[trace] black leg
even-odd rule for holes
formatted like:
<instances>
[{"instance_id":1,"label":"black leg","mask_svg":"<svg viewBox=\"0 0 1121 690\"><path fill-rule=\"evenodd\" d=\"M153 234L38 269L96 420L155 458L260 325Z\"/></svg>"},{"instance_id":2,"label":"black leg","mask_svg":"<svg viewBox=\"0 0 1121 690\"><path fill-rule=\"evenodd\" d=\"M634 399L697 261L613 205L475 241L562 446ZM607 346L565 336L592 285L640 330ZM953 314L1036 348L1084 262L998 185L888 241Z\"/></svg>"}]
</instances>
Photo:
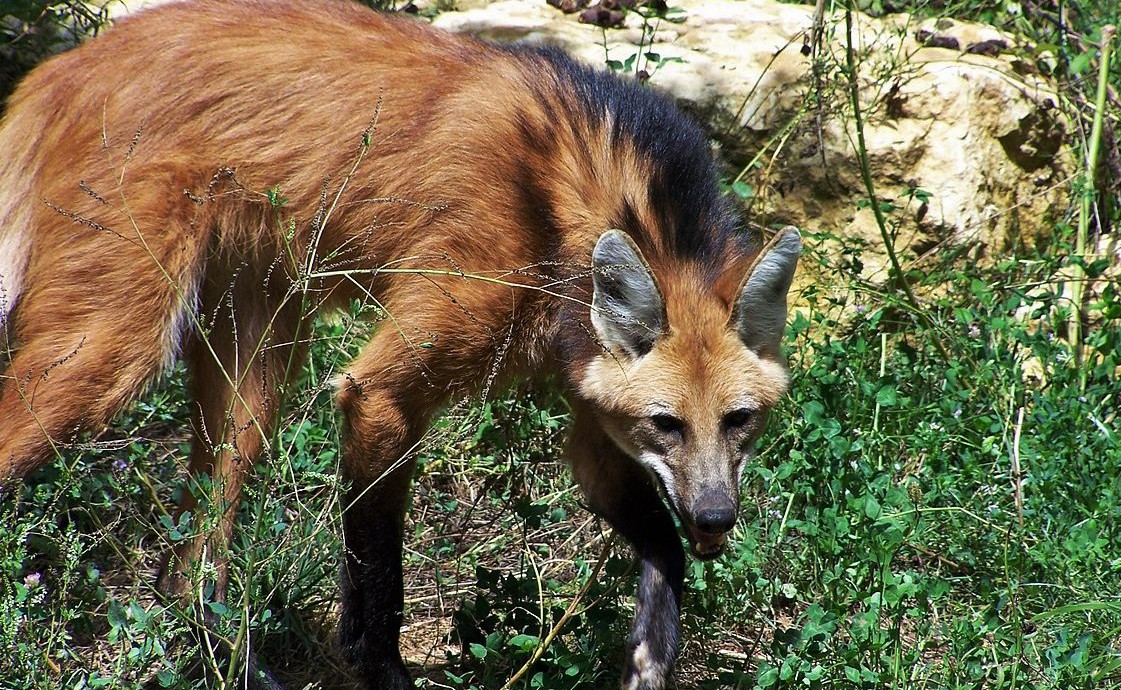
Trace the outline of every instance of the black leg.
<instances>
[{"instance_id":1,"label":"black leg","mask_svg":"<svg viewBox=\"0 0 1121 690\"><path fill-rule=\"evenodd\" d=\"M631 520L617 521L605 515L616 530L634 544L641 562L641 572L636 597L636 616L627 644L627 657L624 669L622 686L628 690L659 690L665 686L674 665L679 647L680 635L680 612L684 567L684 553L674 524L664 506L660 513L649 512L643 525L624 524Z\"/></svg>"},{"instance_id":2,"label":"black leg","mask_svg":"<svg viewBox=\"0 0 1121 690\"><path fill-rule=\"evenodd\" d=\"M405 668L398 646L403 614L402 544L404 515L415 462L409 457L413 441L418 438L427 415L401 406L401 400L387 389L355 384L341 390L338 401L346 419L343 449L344 473L351 484L343 511L344 554L341 577L342 611L339 627L339 640L343 657L350 663L369 690L404 690L414 687Z\"/></svg>"},{"instance_id":3,"label":"black leg","mask_svg":"<svg viewBox=\"0 0 1121 690\"><path fill-rule=\"evenodd\" d=\"M343 512L344 554L341 582L343 610L338 633L342 652L370 690L405 690L413 687L398 648L403 611L402 544L404 518L415 461L411 456L434 414L452 394L467 390L459 381L482 381L487 371L474 371L474 367L491 365L491 333L500 331L497 324L488 324L481 320L486 313L502 318L503 311L492 307L510 300L505 288L481 289L476 281L470 291L456 292L454 328L449 330L442 319L449 308L450 289L409 291L407 307L397 311L393 327L379 328L360 355L352 361L335 400L344 416L343 471L352 486ZM439 333L434 347L417 347L405 334L426 334ZM474 315L469 325L462 324L459 309Z\"/></svg>"},{"instance_id":4,"label":"black leg","mask_svg":"<svg viewBox=\"0 0 1121 690\"><path fill-rule=\"evenodd\" d=\"M345 554L341 580L342 600L342 614L339 627L339 638L344 656L371 690L405 690L413 687L399 651L399 634L403 619L402 548L402 515L391 509L387 511L386 503L395 504L401 500L381 501L380 491L371 491L361 498L354 499L357 490L352 490L351 504L343 514Z\"/></svg>"},{"instance_id":5,"label":"black leg","mask_svg":"<svg viewBox=\"0 0 1121 690\"><path fill-rule=\"evenodd\" d=\"M607 520L634 548L640 560L640 575L636 598L636 617L628 639L622 686L626 690L660 690L665 687L674 665L680 641L680 611L685 559L684 551L669 509L662 500L650 475L634 461L621 453L599 428L589 423L576 413L569 452L574 474L584 490L593 510Z\"/></svg>"}]
</instances>

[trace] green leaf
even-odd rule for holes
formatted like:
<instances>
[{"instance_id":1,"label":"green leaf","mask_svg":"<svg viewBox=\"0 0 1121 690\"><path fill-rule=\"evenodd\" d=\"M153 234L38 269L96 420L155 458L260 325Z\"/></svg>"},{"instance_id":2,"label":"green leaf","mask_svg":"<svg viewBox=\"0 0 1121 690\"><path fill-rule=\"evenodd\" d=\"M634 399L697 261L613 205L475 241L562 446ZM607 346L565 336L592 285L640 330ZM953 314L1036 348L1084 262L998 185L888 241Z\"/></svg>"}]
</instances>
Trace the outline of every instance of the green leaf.
<instances>
[{"instance_id":1,"label":"green leaf","mask_svg":"<svg viewBox=\"0 0 1121 690\"><path fill-rule=\"evenodd\" d=\"M536 647L539 643L539 639L537 636L525 634L519 634L511 638L507 644L512 647L522 650L530 650Z\"/></svg>"},{"instance_id":2,"label":"green leaf","mask_svg":"<svg viewBox=\"0 0 1121 690\"><path fill-rule=\"evenodd\" d=\"M1092 52L1085 52L1072 59L1069 64L1069 71L1071 75L1078 76L1088 71L1092 65L1092 60L1093 56Z\"/></svg>"},{"instance_id":3,"label":"green leaf","mask_svg":"<svg viewBox=\"0 0 1121 690\"><path fill-rule=\"evenodd\" d=\"M871 519L877 519L882 512L881 506L875 497L871 495L864 496L864 511L866 516Z\"/></svg>"},{"instance_id":4,"label":"green leaf","mask_svg":"<svg viewBox=\"0 0 1121 690\"><path fill-rule=\"evenodd\" d=\"M742 200L747 200L753 198L754 194L753 188L748 184L742 180L738 180L731 185L732 192Z\"/></svg>"},{"instance_id":5,"label":"green leaf","mask_svg":"<svg viewBox=\"0 0 1121 690\"><path fill-rule=\"evenodd\" d=\"M824 416L824 406L816 400L812 400L805 403L802 408L803 416L806 423L812 426L817 426L821 424Z\"/></svg>"},{"instance_id":6,"label":"green leaf","mask_svg":"<svg viewBox=\"0 0 1121 690\"><path fill-rule=\"evenodd\" d=\"M108 604L107 619L112 628L122 628L128 625L128 620L125 608L115 599L111 599Z\"/></svg>"},{"instance_id":7,"label":"green leaf","mask_svg":"<svg viewBox=\"0 0 1121 690\"><path fill-rule=\"evenodd\" d=\"M1121 613L1121 602L1103 601L1092 601L1061 606L1035 615L1032 620L1041 622L1056 616L1093 611L1106 611L1110 612Z\"/></svg>"},{"instance_id":8,"label":"green leaf","mask_svg":"<svg viewBox=\"0 0 1121 690\"><path fill-rule=\"evenodd\" d=\"M776 667L770 666L760 671L757 677L756 688L769 688L776 684L778 679L779 671Z\"/></svg>"},{"instance_id":9,"label":"green leaf","mask_svg":"<svg viewBox=\"0 0 1121 690\"><path fill-rule=\"evenodd\" d=\"M688 17L687 11L683 8L674 6L667 8L662 17L668 21L676 23L680 23L686 21Z\"/></svg>"},{"instance_id":10,"label":"green leaf","mask_svg":"<svg viewBox=\"0 0 1121 690\"><path fill-rule=\"evenodd\" d=\"M893 384L886 384L879 389L876 394L876 403L882 407L891 407L895 405L897 401L897 397L895 387Z\"/></svg>"}]
</instances>

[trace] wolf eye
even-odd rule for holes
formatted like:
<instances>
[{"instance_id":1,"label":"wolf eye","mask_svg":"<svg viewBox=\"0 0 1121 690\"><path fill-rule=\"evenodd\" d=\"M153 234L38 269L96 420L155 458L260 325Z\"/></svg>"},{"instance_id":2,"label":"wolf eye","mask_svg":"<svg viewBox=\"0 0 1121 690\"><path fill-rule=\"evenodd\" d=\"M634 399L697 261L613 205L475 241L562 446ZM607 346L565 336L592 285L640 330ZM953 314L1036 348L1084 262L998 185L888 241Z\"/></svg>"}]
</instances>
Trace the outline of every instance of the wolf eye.
<instances>
[{"instance_id":1,"label":"wolf eye","mask_svg":"<svg viewBox=\"0 0 1121 690\"><path fill-rule=\"evenodd\" d=\"M726 428L733 429L738 429L746 426L753 416L751 410L745 409L737 409L726 414L723 421Z\"/></svg>"},{"instance_id":2,"label":"wolf eye","mask_svg":"<svg viewBox=\"0 0 1121 690\"><path fill-rule=\"evenodd\" d=\"M667 434L675 434L684 435L685 425L684 421L671 415L665 414L655 414L650 417L651 421L658 430Z\"/></svg>"}]
</instances>

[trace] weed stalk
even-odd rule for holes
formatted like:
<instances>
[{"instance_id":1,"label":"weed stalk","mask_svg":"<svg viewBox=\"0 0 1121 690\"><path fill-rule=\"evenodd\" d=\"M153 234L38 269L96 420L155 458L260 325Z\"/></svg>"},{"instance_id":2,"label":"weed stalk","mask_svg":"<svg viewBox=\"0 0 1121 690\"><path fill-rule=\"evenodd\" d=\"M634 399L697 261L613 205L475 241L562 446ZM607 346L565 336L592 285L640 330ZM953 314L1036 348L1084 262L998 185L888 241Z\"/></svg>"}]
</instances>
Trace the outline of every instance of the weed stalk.
<instances>
[{"instance_id":1,"label":"weed stalk","mask_svg":"<svg viewBox=\"0 0 1121 690\"><path fill-rule=\"evenodd\" d=\"M859 99L859 87L853 43L852 24L852 7L846 7L845 14L846 35L845 54L849 96L853 111L854 125L857 141L856 149L861 175L874 217L890 262L892 281L902 289L907 302L918 316L929 322L931 317L920 306L906 278L895 251L894 242L887 228L887 223L875 192L864 134L864 125ZM949 354L936 334L931 333L931 341L945 361L950 360Z\"/></svg>"},{"instance_id":2,"label":"weed stalk","mask_svg":"<svg viewBox=\"0 0 1121 690\"><path fill-rule=\"evenodd\" d=\"M1099 155L1109 80L1112 41L1116 32L1115 26L1107 25L1101 28L1100 65L1094 111L1094 115L1086 160L1086 168L1082 191L1075 250L1076 261L1074 265L1071 290L1072 308L1068 330L1069 343L1073 351L1074 366L1081 366L1084 358L1083 337L1084 302L1086 274L1084 264L1087 254L1089 239L1090 218L1094 211L1097 192L1095 185L1095 172ZM1080 375L1080 389L1085 390L1087 378L1084 368Z\"/></svg>"}]
</instances>

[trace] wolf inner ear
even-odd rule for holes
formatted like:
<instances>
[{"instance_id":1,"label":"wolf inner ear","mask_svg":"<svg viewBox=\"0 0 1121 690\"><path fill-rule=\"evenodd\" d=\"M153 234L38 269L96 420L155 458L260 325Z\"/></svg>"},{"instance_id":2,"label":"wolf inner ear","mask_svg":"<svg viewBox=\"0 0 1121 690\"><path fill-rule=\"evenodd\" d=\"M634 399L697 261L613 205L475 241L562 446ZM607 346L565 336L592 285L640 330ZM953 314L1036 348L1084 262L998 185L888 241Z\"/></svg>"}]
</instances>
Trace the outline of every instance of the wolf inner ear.
<instances>
[{"instance_id":1,"label":"wolf inner ear","mask_svg":"<svg viewBox=\"0 0 1121 690\"><path fill-rule=\"evenodd\" d=\"M649 267L636 244L627 234L618 230L609 230L599 237L592 254L593 286L591 321L597 336L604 345L611 349L620 348L636 359L649 352L658 338L665 332L667 323L664 299Z\"/></svg>"},{"instance_id":2,"label":"wolf inner ear","mask_svg":"<svg viewBox=\"0 0 1121 690\"><path fill-rule=\"evenodd\" d=\"M779 231L762 249L749 268L733 308L730 325L736 329L745 345L759 355L777 357L787 316L787 294L793 278L801 247L801 238L796 228L786 227Z\"/></svg>"}]
</instances>

